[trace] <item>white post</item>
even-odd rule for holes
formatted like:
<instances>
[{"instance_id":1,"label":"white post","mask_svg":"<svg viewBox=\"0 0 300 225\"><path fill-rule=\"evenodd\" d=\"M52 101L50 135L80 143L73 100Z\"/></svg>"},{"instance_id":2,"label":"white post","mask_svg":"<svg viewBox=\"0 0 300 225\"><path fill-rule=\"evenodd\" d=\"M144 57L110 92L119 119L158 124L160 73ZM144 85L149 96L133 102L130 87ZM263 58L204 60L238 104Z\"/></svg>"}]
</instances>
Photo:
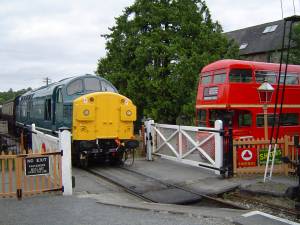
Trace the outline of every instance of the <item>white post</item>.
<instances>
[{"instance_id":1,"label":"white post","mask_svg":"<svg viewBox=\"0 0 300 225\"><path fill-rule=\"evenodd\" d=\"M154 120L147 120L146 122L145 120L146 136L146 147L147 153L146 158L148 161L152 161L153 160L152 157L152 145L154 140L153 139L152 125L154 125Z\"/></svg>"},{"instance_id":2,"label":"white post","mask_svg":"<svg viewBox=\"0 0 300 225\"><path fill-rule=\"evenodd\" d=\"M31 125L31 132L32 130L31 136L32 142L31 140L32 146L32 151L35 153L39 153L40 149L40 146L37 146L36 141L36 137L37 139L36 134L37 136L36 131L36 127L34 123Z\"/></svg>"},{"instance_id":3,"label":"white post","mask_svg":"<svg viewBox=\"0 0 300 225\"><path fill-rule=\"evenodd\" d=\"M223 139L220 133L217 133L215 136L215 167L221 169L223 166ZM220 120L216 120L215 123L215 129L220 130L224 129L223 128L223 122ZM218 172L216 169L215 173L219 175L221 174L219 170Z\"/></svg>"},{"instance_id":4,"label":"white post","mask_svg":"<svg viewBox=\"0 0 300 225\"><path fill-rule=\"evenodd\" d=\"M63 151L62 162L62 184L64 188L63 196L64 195L72 195L72 174L71 155L71 133L67 130L63 130L59 132L59 149Z\"/></svg>"},{"instance_id":5,"label":"white post","mask_svg":"<svg viewBox=\"0 0 300 225\"><path fill-rule=\"evenodd\" d=\"M180 126L178 126L178 143L179 147L178 145L179 154L177 158L180 160L182 160L182 156L183 142L183 135L182 135Z\"/></svg>"}]
</instances>

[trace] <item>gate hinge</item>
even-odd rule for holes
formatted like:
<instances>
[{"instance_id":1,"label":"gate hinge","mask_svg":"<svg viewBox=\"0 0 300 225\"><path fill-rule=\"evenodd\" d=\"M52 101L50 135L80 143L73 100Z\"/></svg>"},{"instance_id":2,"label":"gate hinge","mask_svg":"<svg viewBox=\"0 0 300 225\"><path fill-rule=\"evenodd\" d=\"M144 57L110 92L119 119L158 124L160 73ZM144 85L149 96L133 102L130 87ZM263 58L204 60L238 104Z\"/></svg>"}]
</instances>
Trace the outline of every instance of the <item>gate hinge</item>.
<instances>
[{"instance_id":1,"label":"gate hinge","mask_svg":"<svg viewBox=\"0 0 300 225\"><path fill-rule=\"evenodd\" d=\"M61 189L62 192L64 192L64 186L62 186Z\"/></svg>"},{"instance_id":2,"label":"gate hinge","mask_svg":"<svg viewBox=\"0 0 300 225\"><path fill-rule=\"evenodd\" d=\"M63 155L63 151L62 149L60 153L61 155L62 157Z\"/></svg>"}]
</instances>

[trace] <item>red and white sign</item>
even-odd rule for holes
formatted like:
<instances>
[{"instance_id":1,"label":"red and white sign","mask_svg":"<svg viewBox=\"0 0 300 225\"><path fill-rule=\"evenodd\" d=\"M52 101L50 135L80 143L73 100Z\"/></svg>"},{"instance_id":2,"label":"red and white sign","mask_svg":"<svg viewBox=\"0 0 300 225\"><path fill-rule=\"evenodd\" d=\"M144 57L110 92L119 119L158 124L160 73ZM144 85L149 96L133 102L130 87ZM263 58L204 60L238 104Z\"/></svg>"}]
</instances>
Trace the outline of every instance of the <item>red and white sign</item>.
<instances>
[{"instance_id":1,"label":"red and white sign","mask_svg":"<svg viewBox=\"0 0 300 225\"><path fill-rule=\"evenodd\" d=\"M256 148L252 148L254 147L250 148L238 148L237 151L237 156L238 154L237 161L237 167L253 167L257 166L257 153Z\"/></svg>"}]
</instances>

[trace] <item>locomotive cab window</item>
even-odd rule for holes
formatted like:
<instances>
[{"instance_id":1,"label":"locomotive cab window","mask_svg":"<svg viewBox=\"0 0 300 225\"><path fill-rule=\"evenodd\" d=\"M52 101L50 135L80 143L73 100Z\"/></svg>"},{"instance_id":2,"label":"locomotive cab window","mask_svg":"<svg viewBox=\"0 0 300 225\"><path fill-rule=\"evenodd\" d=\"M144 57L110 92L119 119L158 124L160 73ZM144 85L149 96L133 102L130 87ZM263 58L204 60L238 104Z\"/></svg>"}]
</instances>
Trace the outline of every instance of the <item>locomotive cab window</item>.
<instances>
[{"instance_id":1,"label":"locomotive cab window","mask_svg":"<svg viewBox=\"0 0 300 225\"><path fill-rule=\"evenodd\" d=\"M244 83L248 83L252 81L252 70L250 69L231 69L229 74L229 78L230 82Z\"/></svg>"},{"instance_id":2,"label":"locomotive cab window","mask_svg":"<svg viewBox=\"0 0 300 225\"><path fill-rule=\"evenodd\" d=\"M102 91L107 92L113 92L117 93L117 90L109 83L103 80L101 82L102 87Z\"/></svg>"},{"instance_id":3,"label":"locomotive cab window","mask_svg":"<svg viewBox=\"0 0 300 225\"><path fill-rule=\"evenodd\" d=\"M101 87L100 82L98 78L86 78L84 79L85 89L87 91L101 91Z\"/></svg>"},{"instance_id":4,"label":"locomotive cab window","mask_svg":"<svg viewBox=\"0 0 300 225\"><path fill-rule=\"evenodd\" d=\"M78 79L80 80L76 80L70 83L67 88L67 93L68 95L72 95L77 93L81 93L83 90L83 85L82 80Z\"/></svg>"}]
</instances>

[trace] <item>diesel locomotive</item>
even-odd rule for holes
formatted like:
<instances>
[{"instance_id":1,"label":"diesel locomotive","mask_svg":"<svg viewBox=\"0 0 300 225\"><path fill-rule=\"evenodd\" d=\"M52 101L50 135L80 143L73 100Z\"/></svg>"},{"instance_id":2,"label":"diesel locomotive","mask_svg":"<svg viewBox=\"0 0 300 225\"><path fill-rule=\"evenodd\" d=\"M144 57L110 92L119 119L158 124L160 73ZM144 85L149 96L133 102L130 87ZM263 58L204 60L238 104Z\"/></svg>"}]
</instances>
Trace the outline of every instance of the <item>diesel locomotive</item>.
<instances>
[{"instance_id":1,"label":"diesel locomotive","mask_svg":"<svg viewBox=\"0 0 300 225\"><path fill-rule=\"evenodd\" d=\"M19 133L25 129L30 129L31 124L35 124L37 130L57 135L60 128L64 127L70 129L72 133L72 161L76 164L80 166L86 167L91 160L109 161L112 163L119 163L125 152L137 147L138 143L134 138L134 127L133 123L136 119L136 108L130 99L118 93L117 89L108 81L101 77L93 75L83 75L64 79L58 82L50 84L28 92L2 105L5 116L12 124L10 126L14 132Z\"/></svg>"}]
</instances>

